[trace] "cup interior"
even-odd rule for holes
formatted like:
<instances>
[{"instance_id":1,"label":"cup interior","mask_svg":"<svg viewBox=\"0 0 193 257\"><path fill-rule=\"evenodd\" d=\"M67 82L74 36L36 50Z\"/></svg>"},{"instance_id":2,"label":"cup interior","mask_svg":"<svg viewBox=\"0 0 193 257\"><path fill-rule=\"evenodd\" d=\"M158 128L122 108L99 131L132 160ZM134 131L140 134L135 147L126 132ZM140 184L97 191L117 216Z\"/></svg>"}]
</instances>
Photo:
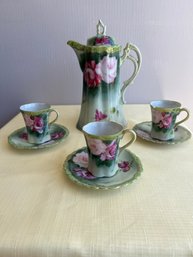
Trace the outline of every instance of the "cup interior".
<instances>
[{"instance_id":1,"label":"cup interior","mask_svg":"<svg viewBox=\"0 0 193 257\"><path fill-rule=\"evenodd\" d=\"M176 101L166 100L155 100L157 101L153 101L149 104L154 108L165 108L169 109L176 108L180 108L181 106L181 104L180 103Z\"/></svg>"},{"instance_id":2,"label":"cup interior","mask_svg":"<svg viewBox=\"0 0 193 257\"><path fill-rule=\"evenodd\" d=\"M47 109L51 108L50 107L50 105L45 103L28 103L30 104L25 104L21 106L20 105L20 110L26 112L36 112L41 111Z\"/></svg>"},{"instance_id":3,"label":"cup interior","mask_svg":"<svg viewBox=\"0 0 193 257\"><path fill-rule=\"evenodd\" d=\"M92 122L87 124L82 128L83 132L84 132L91 135L100 136L104 136L113 135L118 133L123 130L123 126L115 122L107 121L100 121L98 122Z\"/></svg>"},{"instance_id":4,"label":"cup interior","mask_svg":"<svg viewBox=\"0 0 193 257\"><path fill-rule=\"evenodd\" d=\"M156 100L158 101L153 101L149 104L154 108L165 108L169 109L176 108L180 108L181 106L182 105L178 102L169 100Z\"/></svg>"}]
</instances>

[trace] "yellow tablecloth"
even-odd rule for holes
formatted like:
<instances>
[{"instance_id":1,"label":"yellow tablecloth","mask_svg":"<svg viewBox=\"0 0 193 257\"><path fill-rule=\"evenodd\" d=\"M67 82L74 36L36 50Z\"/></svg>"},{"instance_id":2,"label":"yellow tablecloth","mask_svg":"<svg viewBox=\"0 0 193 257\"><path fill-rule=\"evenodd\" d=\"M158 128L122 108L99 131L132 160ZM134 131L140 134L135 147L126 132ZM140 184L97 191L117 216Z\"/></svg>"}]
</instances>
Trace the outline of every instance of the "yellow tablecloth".
<instances>
[{"instance_id":1,"label":"yellow tablecloth","mask_svg":"<svg viewBox=\"0 0 193 257\"><path fill-rule=\"evenodd\" d=\"M18 115L0 130L0 257L8 257L64 257L107 257L121 257L130 256L134 257L179 256L193 256L193 139L176 145L158 145L138 139L129 149L139 157L143 165L143 171L140 177L131 184L116 190L109 190L105 191L93 190L76 185L64 174L63 164L67 156L72 152L85 145L83 134L75 127L79 114L80 106L54 106L60 113L58 123L67 127L70 133L64 142L52 148L39 150L18 150L9 145L7 141L8 135L17 129L24 126L22 116ZM140 122L150 120L150 111L148 105L125 105L125 112L130 128Z\"/></svg>"}]
</instances>

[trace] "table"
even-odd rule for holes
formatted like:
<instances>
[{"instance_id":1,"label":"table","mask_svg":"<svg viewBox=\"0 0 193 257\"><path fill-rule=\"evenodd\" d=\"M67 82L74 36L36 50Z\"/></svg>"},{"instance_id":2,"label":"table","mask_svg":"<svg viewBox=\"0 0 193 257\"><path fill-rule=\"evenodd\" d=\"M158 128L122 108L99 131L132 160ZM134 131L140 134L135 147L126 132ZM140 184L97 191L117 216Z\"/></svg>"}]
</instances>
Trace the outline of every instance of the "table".
<instances>
[{"instance_id":1,"label":"table","mask_svg":"<svg viewBox=\"0 0 193 257\"><path fill-rule=\"evenodd\" d=\"M15 117L0 130L0 256L5 257L19 256L36 257L83 257L142 256L146 257L167 256L193 256L193 139L176 145L159 145L139 139L128 149L139 157L143 165L143 172L133 183L116 190L93 190L79 186L69 180L63 169L63 164L67 156L75 150L84 146L85 142L82 132L75 128L81 106L65 106L59 105L54 107L61 113L58 122L66 127L71 131L66 140L52 148L35 150L18 150L9 145L7 141L8 135L17 129L24 126L21 113ZM150 120L150 110L148 105L126 105L124 110L130 128L140 122Z\"/></svg>"}]
</instances>

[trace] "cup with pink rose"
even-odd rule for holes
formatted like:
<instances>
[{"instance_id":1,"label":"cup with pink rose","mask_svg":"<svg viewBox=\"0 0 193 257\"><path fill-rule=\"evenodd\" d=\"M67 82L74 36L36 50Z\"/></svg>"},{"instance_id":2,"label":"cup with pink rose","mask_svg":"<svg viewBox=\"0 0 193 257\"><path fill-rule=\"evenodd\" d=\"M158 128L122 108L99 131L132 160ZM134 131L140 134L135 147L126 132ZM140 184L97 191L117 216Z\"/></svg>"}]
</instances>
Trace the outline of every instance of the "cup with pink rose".
<instances>
[{"instance_id":1,"label":"cup with pink rose","mask_svg":"<svg viewBox=\"0 0 193 257\"><path fill-rule=\"evenodd\" d=\"M189 118L189 112L186 108L182 107L180 102L169 100L155 100L150 103L152 119L151 137L160 140L165 141L173 139L175 130L178 126ZM182 119L178 121L177 120L178 115L179 115L183 112L185 113L185 117Z\"/></svg>"},{"instance_id":2,"label":"cup with pink rose","mask_svg":"<svg viewBox=\"0 0 193 257\"><path fill-rule=\"evenodd\" d=\"M20 107L20 112L22 113L26 127L27 137L28 142L32 144L41 144L46 142L50 140L51 139L50 130L50 125L54 123L58 118L59 115L57 111L52 108L49 104L43 103L29 103L21 106ZM52 121L50 121L50 114L54 112L56 116L54 117Z\"/></svg>"},{"instance_id":3,"label":"cup with pink rose","mask_svg":"<svg viewBox=\"0 0 193 257\"><path fill-rule=\"evenodd\" d=\"M117 165L118 157L123 150L130 145L136 140L136 135L134 131L129 129L124 129L122 125L118 123L111 121L94 121L96 122L91 122L83 126L82 130L84 134L86 142L88 153L88 171L96 177L111 177L115 175L117 171ZM120 141L124 138L124 145L120 146ZM127 133L129 136L127 139L125 136Z\"/></svg>"}]
</instances>

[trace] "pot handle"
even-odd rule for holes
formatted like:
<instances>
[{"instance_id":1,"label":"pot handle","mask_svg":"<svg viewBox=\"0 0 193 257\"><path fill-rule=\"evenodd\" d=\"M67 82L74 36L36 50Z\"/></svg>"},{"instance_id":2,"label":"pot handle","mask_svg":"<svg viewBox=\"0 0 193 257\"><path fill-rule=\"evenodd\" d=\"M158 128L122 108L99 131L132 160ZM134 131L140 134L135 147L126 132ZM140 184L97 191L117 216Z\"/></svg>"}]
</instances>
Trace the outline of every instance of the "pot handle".
<instances>
[{"instance_id":1,"label":"pot handle","mask_svg":"<svg viewBox=\"0 0 193 257\"><path fill-rule=\"evenodd\" d=\"M124 49L123 50L123 54L120 58L120 66L124 63L126 59L128 59L132 61L134 65L134 70L130 78L129 79L124 81L121 90L121 99L122 103L126 103L125 99L124 101L124 96L126 88L133 82L139 71L141 66L142 58L141 54L139 50L135 45L127 43ZM135 58L131 53L131 51L135 52L136 56Z\"/></svg>"}]
</instances>

